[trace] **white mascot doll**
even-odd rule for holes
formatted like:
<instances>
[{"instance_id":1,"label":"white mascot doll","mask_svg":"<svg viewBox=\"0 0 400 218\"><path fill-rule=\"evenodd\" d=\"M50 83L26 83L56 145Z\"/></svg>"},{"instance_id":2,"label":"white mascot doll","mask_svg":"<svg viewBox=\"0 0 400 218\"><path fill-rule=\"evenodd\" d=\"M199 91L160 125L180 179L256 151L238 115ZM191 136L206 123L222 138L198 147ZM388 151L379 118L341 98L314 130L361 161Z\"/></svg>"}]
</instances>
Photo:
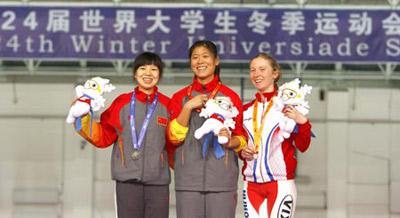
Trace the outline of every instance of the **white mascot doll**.
<instances>
[{"instance_id":1,"label":"white mascot doll","mask_svg":"<svg viewBox=\"0 0 400 218\"><path fill-rule=\"evenodd\" d=\"M200 128L197 129L194 134L195 138L198 139L202 138L203 136L211 132L217 135L223 127L226 127L229 132L229 128L233 129L235 126L235 121L232 119L238 115L238 111L231 101L229 97L218 96L213 99L209 99L206 103L204 108L200 111L200 117L205 117L207 119ZM218 143L223 144L229 142L227 137L218 136Z\"/></svg>"},{"instance_id":2,"label":"white mascot doll","mask_svg":"<svg viewBox=\"0 0 400 218\"><path fill-rule=\"evenodd\" d=\"M309 106L308 101L305 100L305 96L311 93L312 87L307 85L301 86L301 81L298 78L286 83L279 87L278 91L278 95L274 98L275 106L278 111L283 111L284 107L289 105L293 107L302 114L304 115L308 114L309 110ZM295 121L283 115L283 112L281 119L280 117L279 126L280 130L278 134L278 141L280 142L289 137L293 131L296 125Z\"/></svg>"},{"instance_id":3,"label":"white mascot doll","mask_svg":"<svg viewBox=\"0 0 400 218\"><path fill-rule=\"evenodd\" d=\"M74 123L76 119L88 113L92 110L93 111L97 111L104 107L105 99L103 96L104 93L109 93L116 88L111 84L109 80L99 77L93 77L85 82L83 86L79 84L75 89L77 99L70 108L69 113L66 119L66 123Z\"/></svg>"}]
</instances>

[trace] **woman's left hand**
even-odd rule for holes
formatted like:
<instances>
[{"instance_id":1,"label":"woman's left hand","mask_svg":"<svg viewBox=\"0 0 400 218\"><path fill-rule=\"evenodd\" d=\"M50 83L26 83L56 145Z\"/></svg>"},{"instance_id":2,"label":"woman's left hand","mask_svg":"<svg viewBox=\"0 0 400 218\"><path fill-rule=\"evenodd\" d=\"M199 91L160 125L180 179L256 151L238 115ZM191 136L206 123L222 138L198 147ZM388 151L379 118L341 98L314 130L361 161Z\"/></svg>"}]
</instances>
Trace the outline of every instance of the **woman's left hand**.
<instances>
[{"instance_id":1,"label":"woman's left hand","mask_svg":"<svg viewBox=\"0 0 400 218\"><path fill-rule=\"evenodd\" d=\"M307 118L292 106L289 105L285 107L283 111L284 115L289 118L294 120L297 124L303 124L307 122L308 120L308 118Z\"/></svg>"},{"instance_id":2,"label":"woman's left hand","mask_svg":"<svg viewBox=\"0 0 400 218\"><path fill-rule=\"evenodd\" d=\"M228 138L228 142L224 144L222 144L222 146L228 149L232 147L230 145L231 139L231 135L229 131L226 127L225 127L221 129L218 135L219 136L223 136Z\"/></svg>"}]
</instances>

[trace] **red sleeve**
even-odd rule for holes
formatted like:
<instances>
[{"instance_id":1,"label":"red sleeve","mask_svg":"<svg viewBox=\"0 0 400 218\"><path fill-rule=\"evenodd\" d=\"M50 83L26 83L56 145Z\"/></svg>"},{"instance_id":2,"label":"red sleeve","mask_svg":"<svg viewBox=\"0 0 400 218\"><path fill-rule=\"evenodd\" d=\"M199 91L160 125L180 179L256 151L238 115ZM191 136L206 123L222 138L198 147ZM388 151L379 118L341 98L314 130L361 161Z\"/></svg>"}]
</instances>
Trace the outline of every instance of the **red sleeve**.
<instances>
[{"instance_id":1,"label":"red sleeve","mask_svg":"<svg viewBox=\"0 0 400 218\"><path fill-rule=\"evenodd\" d=\"M100 147L107 147L114 143L117 139L118 135L115 129L112 124L113 123L117 122L113 119L118 119L118 124L119 122L119 110L115 112L115 106L113 103L107 110L102 113L100 118L101 130L102 132L101 137L99 137L98 141L95 146Z\"/></svg>"},{"instance_id":2,"label":"red sleeve","mask_svg":"<svg viewBox=\"0 0 400 218\"><path fill-rule=\"evenodd\" d=\"M168 163L170 168L173 168L174 164L174 155L176 148L173 144L170 143L167 136L168 136L168 132L166 132L165 137L165 149L167 153L168 157ZM159 92L159 99L163 106L167 109L168 115L168 120L170 120L170 116L169 109L168 109L171 99L165 95L163 93ZM168 131L168 122L165 124L167 124L166 131Z\"/></svg>"},{"instance_id":3,"label":"red sleeve","mask_svg":"<svg viewBox=\"0 0 400 218\"><path fill-rule=\"evenodd\" d=\"M166 149L168 156L168 161L169 167L173 169L174 167L174 157L175 151L177 147L170 143L167 137L166 138Z\"/></svg>"},{"instance_id":4,"label":"red sleeve","mask_svg":"<svg viewBox=\"0 0 400 218\"><path fill-rule=\"evenodd\" d=\"M111 145L116 141L118 137L117 130L118 129L122 131L120 123L120 110L124 104L126 98L129 103L129 98L126 93L115 99L111 106L102 113L100 117L100 122L93 121L90 127L90 117L86 118L84 124L82 118L82 130L80 130L79 134L95 146L101 148L105 148Z\"/></svg>"},{"instance_id":5,"label":"red sleeve","mask_svg":"<svg viewBox=\"0 0 400 218\"><path fill-rule=\"evenodd\" d=\"M233 134L235 135L239 135L246 136L246 134L243 128L243 124L242 126L243 120L243 109L242 104L239 98L235 101L237 102L234 101L234 104L238 110L239 114L234 118L235 124L235 129L233 130Z\"/></svg>"},{"instance_id":6,"label":"red sleeve","mask_svg":"<svg viewBox=\"0 0 400 218\"><path fill-rule=\"evenodd\" d=\"M308 148L310 144L311 140L311 124L309 120L307 122L301 125L298 125L298 129L297 133L293 133L293 138L295 145L301 152L305 152Z\"/></svg>"},{"instance_id":7,"label":"red sleeve","mask_svg":"<svg viewBox=\"0 0 400 218\"><path fill-rule=\"evenodd\" d=\"M170 120L172 120L176 118L178 116L182 109L182 101L183 99L186 95L187 87L183 89L174 94L169 102L168 107L168 112L170 116Z\"/></svg>"},{"instance_id":8,"label":"red sleeve","mask_svg":"<svg viewBox=\"0 0 400 218\"><path fill-rule=\"evenodd\" d=\"M243 110L242 103L239 97L234 91L224 86L221 87L221 92L225 95L231 98L232 101L234 105L237 109L239 113L237 114L239 115L234 118L235 123L235 127L232 131L232 135L241 136L245 137L246 142L247 140L247 135L244 129L243 128Z\"/></svg>"}]
</instances>

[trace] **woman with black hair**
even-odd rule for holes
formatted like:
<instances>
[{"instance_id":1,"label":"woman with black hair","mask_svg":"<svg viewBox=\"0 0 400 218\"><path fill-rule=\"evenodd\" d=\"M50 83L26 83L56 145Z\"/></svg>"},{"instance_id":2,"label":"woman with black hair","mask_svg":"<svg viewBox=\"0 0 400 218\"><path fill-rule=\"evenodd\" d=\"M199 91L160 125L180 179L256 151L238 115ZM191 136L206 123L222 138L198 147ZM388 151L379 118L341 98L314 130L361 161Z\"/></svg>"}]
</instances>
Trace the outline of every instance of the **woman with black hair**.
<instances>
[{"instance_id":1,"label":"woman with black hair","mask_svg":"<svg viewBox=\"0 0 400 218\"><path fill-rule=\"evenodd\" d=\"M193 82L174 94L168 107L171 119L167 129L167 135L169 140L176 148L174 159L177 218L230 218L235 217L235 212L237 199L238 163L236 151L246 145L246 139L241 125L242 121L242 104L238 95L219 80L219 61L216 45L212 41L202 40L194 43L189 50L189 57L191 68L194 74ZM207 141L204 137L197 141L194 136L194 131L204 123L206 119L199 116L199 112L208 99L214 98L216 96L228 96L240 113L234 120L236 124L230 135L228 129L222 129L218 135L228 137L229 141L222 145L224 152L222 158L213 151L213 143L217 140L215 136ZM204 156L204 146L208 147L207 151Z\"/></svg>"},{"instance_id":2,"label":"woman with black hair","mask_svg":"<svg viewBox=\"0 0 400 218\"><path fill-rule=\"evenodd\" d=\"M170 173L168 164L167 145L165 131L168 120L167 106L170 99L158 91L157 85L162 75L163 69L163 63L156 53L144 52L136 57L133 64L133 75L138 85L133 91L121 95L116 98L108 109L101 114L100 122L91 122L90 114L82 115L82 128L78 131L81 136L98 148L105 148L113 144L111 163L112 178L116 181L116 210L118 218L167 218L169 211L169 193Z\"/></svg>"}]
</instances>

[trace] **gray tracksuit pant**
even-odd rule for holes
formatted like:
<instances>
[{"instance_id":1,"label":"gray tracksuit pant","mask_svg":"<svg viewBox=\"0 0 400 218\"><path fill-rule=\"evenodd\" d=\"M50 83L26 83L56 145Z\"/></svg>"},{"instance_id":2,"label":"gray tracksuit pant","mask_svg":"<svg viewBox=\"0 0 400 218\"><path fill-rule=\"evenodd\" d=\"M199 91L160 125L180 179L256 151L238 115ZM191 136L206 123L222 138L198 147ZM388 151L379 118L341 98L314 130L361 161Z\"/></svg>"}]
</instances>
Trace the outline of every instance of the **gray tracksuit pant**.
<instances>
[{"instance_id":1,"label":"gray tracksuit pant","mask_svg":"<svg viewBox=\"0 0 400 218\"><path fill-rule=\"evenodd\" d=\"M116 181L116 204L117 218L168 218L169 210L169 185L147 185L140 183L130 181L124 182Z\"/></svg>"}]
</instances>

